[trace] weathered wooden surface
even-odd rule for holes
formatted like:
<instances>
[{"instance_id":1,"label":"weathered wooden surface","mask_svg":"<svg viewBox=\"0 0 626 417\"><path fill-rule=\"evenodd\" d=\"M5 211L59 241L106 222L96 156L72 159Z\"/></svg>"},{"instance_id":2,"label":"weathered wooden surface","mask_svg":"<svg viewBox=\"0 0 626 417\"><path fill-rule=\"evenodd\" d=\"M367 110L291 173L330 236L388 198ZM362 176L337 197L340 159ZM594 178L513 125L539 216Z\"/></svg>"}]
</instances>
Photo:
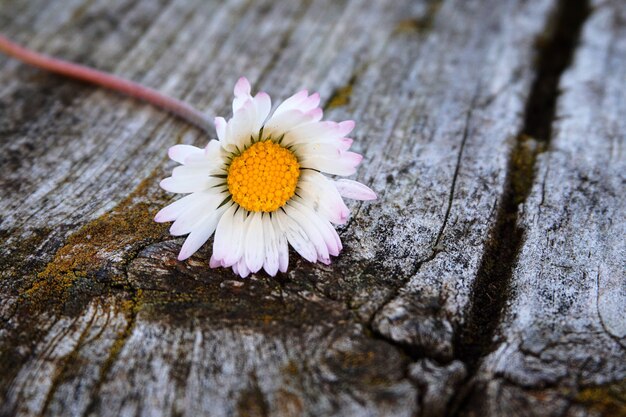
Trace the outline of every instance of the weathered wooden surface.
<instances>
[{"instance_id":1,"label":"weathered wooden surface","mask_svg":"<svg viewBox=\"0 0 626 417\"><path fill-rule=\"evenodd\" d=\"M0 56L0 221L1 247L0 415L355 415L625 415L626 333L623 310L626 299L624 228L624 137L626 106L626 6L623 1L597 2L586 14L584 2L558 1L286 1L12 1L0 2L1 31L32 47L123 75L193 103L211 115L228 115L233 82L242 74L278 100L300 87L317 88L325 99L328 118L357 120L355 148L366 156L357 176L380 194L377 202L352 204L353 218L340 230L345 250L329 267L309 264L293 255L290 273L271 279L262 274L241 281L227 271L208 269L208 248L182 264L174 258L182 240L169 237L165 227L152 222L153 214L171 198L156 186L172 167L164 158L167 147L178 142L202 145L209 137L147 105L41 72Z\"/></svg>"},{"instance_id":2,"label":"weathered wooden surface","mask_svg":"<svg viewBox=\"0 0 626 417\"><path fill-rule=\"evenodd\" d=\"M624 83L626 68L626 8L622 1L600 5L586 23L573 64L562 77L559 88L564 92L559 99L549 149L538 156L536 179L529 196L521 208L519 226L525 230L525 237L513 275L505 312L499 326L495 350L486 357L477 375L478 384L473 399L477 415L516 415L515 410L529 409L531 415L579 416L589 414L626 415L626 277L626 223L624 217L626 210L626 156L624 149L626 134L626 105Z\"/></svg>"}]
</instances>

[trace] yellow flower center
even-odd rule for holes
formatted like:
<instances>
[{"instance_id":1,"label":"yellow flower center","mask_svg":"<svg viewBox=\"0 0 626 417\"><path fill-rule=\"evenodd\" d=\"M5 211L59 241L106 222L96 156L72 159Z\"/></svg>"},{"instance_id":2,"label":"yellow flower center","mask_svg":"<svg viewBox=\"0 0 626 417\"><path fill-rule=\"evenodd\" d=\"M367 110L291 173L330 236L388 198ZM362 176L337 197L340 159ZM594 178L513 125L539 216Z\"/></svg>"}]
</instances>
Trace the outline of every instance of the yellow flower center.
<instances>
[{"instance_id":1,"label":"yellow flower center","mask_svg":"<svg viewBox=\"0 0 626 417\"><path fill-rule=\"evenodd\" d=\"M234 201L249 211L256 212L272 212L281 207L294 195L300 173L298 162L293 153L287 149L269 140L254 144L238 156L234 158L228 170L227 181L228 187Z\"/></svg>"}]
</instances>

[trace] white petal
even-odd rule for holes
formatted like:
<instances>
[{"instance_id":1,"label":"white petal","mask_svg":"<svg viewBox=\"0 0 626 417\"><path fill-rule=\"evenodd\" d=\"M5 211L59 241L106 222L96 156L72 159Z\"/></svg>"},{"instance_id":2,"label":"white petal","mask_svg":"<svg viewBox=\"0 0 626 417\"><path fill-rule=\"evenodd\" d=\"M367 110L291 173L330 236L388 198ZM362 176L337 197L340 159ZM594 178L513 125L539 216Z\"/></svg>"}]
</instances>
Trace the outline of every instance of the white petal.
<instances>
[{"instance_id":1,"label":"white petal","mask_svg":"<svg viewBox=\"0 0 626 417\"><path fill-rule=\"evenodd\" d=\"M203 150L202 154L196 154L187 156L184 161L184 166L201 168L203 167L209 170L216 170L224 167L226 155L221 146L221 142L217 140L211 140Z\"/></svg>"},{"instance_id":2,"label":"white petal","mask_svg":"<svg viewBox=\"0 0 626 417\"><path fill-rule=\"evenodd\" d=\"M342 248L340 239L336 231L328 220L314 212L313 209L307 206L306 202L296 197L288 203L292 206L304 215L304 216L321 235L328 249L328 253L334 256L338 255Z\"/></svg>"},{"instance_id":3,"label":"white petal","mask_svg":"<svg viewBox=\"0 0 626 417\"><path fill-rule=\"evenodd\" d=\"M220 141L214 139L209 141L209 142L205 148L204 153L205 151L205 156L208 160L221 159L223 155L222 156L222 151L220 143ZM226 127L226 125L224 125L224 130Z\"/></svg>"},{"instance_id":4,"label":"white petal","mask_svg":"<svg viewBox=\"0 0 626 417\"><path fill-rule=\"evenodd\" d=\"M218 138L221 141L225 140L227 124L226 120L222 117L215 117L214 122Z\"/></svg>"},{"instance_id":5,"label":"white petal","mask_svg":"<svg viewBox=\"0 0 626 417\"><path fill-rule=\"evenodd\" d=\"M231 249L227 255L222 261L223 265L229 266L242 260L244 252L244 238L246 229L248 225L246 218L245 210L240 207L238 211L236 212L234 217L231 238Z\"/></svg>"},{"instance_id":6,"label":"white petal","mask_svg":"<svg viewBox=\"0 0 626 417\"><path fill-rule=\"evenodd\" d=\"M323 175L314 171L306 170L302 172L297 192L315 212L323 216L333 223L338 224L344 224L349 216L349 211L337 189L330 180Z\"/></svg>"},{"instance_id":7,"label":"white petal","mask_svg":"<svg viewBox=\"0 0 626 417\"><path fill-rule=\"evenodd\" d=\"M296 206L289 202L284 207L286 214L296 222L300 226L307 236L310 242L314 245L317 255L317 259L323 263L328 265L330 262L329 251L325 241L322 235L311 220L307 218L307 216Z\"/></svg>"},{"instance_id":8,"label":"white petal","mask_svg":"<svg viewBox=\"0 0 626 417\"><path fill-rule=\"evenodd\" d=\"M339 192L343 197L352 199L357 200L375 200L377 197L374 191L368 187L361 183L352 180L346 179L340 179L333 182L335 186Z\"/></svg>"},{"instance_id":9,"label":"white petal","mask_svg":"<svg viewBox=\"0 0 626 417\"><path fill-rule=\"evenodd\" d=\"M250 273L251 272L247 266L245 261L242 257L237 263L233 265L233 271L237 274L241 276L242 278L246 278Z\"/></svg>"},{"instance_id":10,"label":"white petal","mask_svg":"<svg viewBox=\"0 0 626 417\"><path fill-rule=\"evenodd\" d=\"M286 146L295 143L302 143L321 142L336 143L353 129L354 125L354 121L347 121L339 123L328 121L324 121L322 122L313 122L301 125L291 130L285 137L283 142Z\"/></svg>"},{"instance_id":11,"label":"white petal","mask_svg":"<svg viewBox=\"0 0 626 417\"><path fill-rule=\"evenodd\" d=\"M211 171L204 166L190 166L182 165L174 168L172 172L172 177L176 178L181 177L208 177Z\"/></svg>"},{"instance_id":12,"label":"white petal","mask_svg":"<svg viewBox=\"0 0 626 417\"><path fill-rule=\"evenodd\" d=\"M213 195L209 194L206 198L189 207L184 212L183 211L170 228L170 234L174 236L179 236L187 234L193 231L200 222L207 215L212 214L216 209L220 202L224 200L224 196L220 195Z\"/></svg>"},{"instance_id":13,"label":"white petal","mask_svg":"<svg viewBox=\"0 0 626 417\"><path fill-rule=\"evenodd\" d=\"M275 213L281 229L284 233L289 243L301 256L310 262L315 262L318 256L315 246L310 240L306 233L298 223L289 216L282 210L279 210L273 213Z\"/></svg>"},{"instance_id":14,"label":"white petal","mask_svg":"<svg viewBox=\"0 0 626 417\"><path fill-rule=\"evenodd\" d=\"M279 224L276 213L275 212L271 219L273 228L275 232L277 239L278 260L279 264L279 270L284 273L287 272L289 261L289 252L287 239Z\"/></svg>"},{"instance_id":15,"label":"white petal","mask_svg":"<svg viewBox=\"0 0 626 417\"><path fill-rule=\"evenodd\" d=\"M245 262L249 270L254 273L258 272L262 268L265 255L265 243L262 216L262 212L256 212L251 214L247 220L249 224L248 224L245 236L245 250L244 254Z\"/></svg>"},{"instance_id":16,"label":"white petal","mask_svg":"<svg viewBox=\"0 0 626 417\"><path fill-rule=\"evenodd\" d=\"M332 158L320 155L309 154L301 159L301 167L314 169L323 172L334 175L347 176L354 174L358 165L362 161L363 157L359 154L352 152L344 152L337 158Z\"/></svg>"},{"instance_id":17,"label":"white petal","mask_svg":"<svg viewBox=\"0 0 626 417\"><path fill-rule=\"evenodd\" d=\"M227 140L222 145L227 151L233 151L234 149L243 150L245 146L250 140L251 136L254 132L254 127L256 116L256 111L252 99L248 99L234 115L232 119L228 122L227 133Z\"/></svg>"},{"instance_id":18,"label":"white petal","mask_svg":"<svg viewBox=\"0 0 626 417\"><path fill-rule=\"evenodd\" d=\"M315 121L315 114L304 113L299 110L290 110L285 112L284 112L277 115L275 114L269 119L264 128L264 132L271 135L275 138L282 136L290 130L301 125L310 123Z\"/></svg>"},{"instance_id":19,"label":"white petal","mask_svg":"<svg viewBox=\"0 0 626 417\"><path fill-rule=\"evenodd\" d=\"M208 177L204 178L195 178L192 182L186 177L170 177L163 179L160 183L161 188L167 191L175 193L192 193L207 190L215 185L215 181Z\"/></svg>"},{"instance_id":20,"label":"white petal","mask_svg":"<svg viewBox=\"0 0 626 417\"><path fill-rule=\"evenodd\" d=\"M264 270L271 276L275 276L278 270L279 265L278 239L277 234L281 232L277 230L276 231L269 214L264 213L262 217L263 231L263 235L265 243L265 254L263 266Z\"/></svg>"},{"instance_id":21,"label":"white petal","mask_svg":"<svg viewBox=\"0 0 626 417\"><path fill-rule=\"evenodd\" d=\"M326 126L327 122L311 122L309 123L303 124L291 130L285 134L281 144L284 146L291 146L296 144L309 143L317 141L322 141L329 135L330 128Z\"/></svg>"},{"instance_id":22,"label":"white petal","mask_svg":"<svg viewBox=\"0 0 626 417\"><path fill-rule=\"evenodd\" d=\"M224 159L221 154L217 155L214 154L205 150L201 155L195 155L189 156L185 159L184 166L192 167L203 168L210 172L224 167Z\"/></svg>"},{"instance_id":23,"label":"white petal","mask_svg":"<svg viewBox=\"0 0 626 417\"><path fill-rule=\"evenodd\" d=\"M267 93L263 92L259 92L253 99L255 107L256 113L256 117L254 126L253 131L258 132L264 124L271 110L271 98Z\"/></svg>"},{"instance_id":24,"label":"white petal","mask_svg":"<svg viewBox=\"0 0 626 417\"><path fill-rule=\"evenodd\" d=\"M291 148L300 158L305 160L308 158L330 158L328 159L340 158L344 151L338 146L340 142L334 143L328 143L316 142L314 143L302 143L293 145Z\"/></svg>"},{"instance_id":25,"label":"white petal","mask_svg":"<svg viewBox=\"0 0 626 417\"><path fill-rule=\"evenodd\" d=\"M229 208L225 211L218 224L216 229L213 250L213 257L221 263L223 259L231 248L231 239L235 212L239 206L231 202Z\"/></svg>"},{"instance_id":26,"label":"white petal","mask_svg":"<svg viewBox=\"0 0 626 417\"><path fill-rule=\"evenodd\" d=\"M194 146L189 145L179 144L180 145L175 145L169 148L168 152L168 156L173 160L179 163L183 164L185 160L188 156L197 155L202 155L202 149Z\"/></svg>"},{"instance_id":27,"label":"white petal","mask_svg":"<svg viewBox=\"0 0 626 417\"><path fill-rule=\"evenodd\" d=\"M200 192L194 193L181 198L160 210L155 217L155 221L161 223L175 220L187 209L205 201L210 193L209 191L204 191Z\"/></svg>"},{"instance_id":28,"label":"white petal","mask_svg":"<svg viewBox=\"0 0 626 417\"><path fill-rule=\"evenodd\" d=\"M195 227L191 232L185 241L177 258L182 261L188 258L196 252L210 237L214 232L219 221L225 210L225 205L212 213L206 215Z\"/></svg>"}]
</instances>

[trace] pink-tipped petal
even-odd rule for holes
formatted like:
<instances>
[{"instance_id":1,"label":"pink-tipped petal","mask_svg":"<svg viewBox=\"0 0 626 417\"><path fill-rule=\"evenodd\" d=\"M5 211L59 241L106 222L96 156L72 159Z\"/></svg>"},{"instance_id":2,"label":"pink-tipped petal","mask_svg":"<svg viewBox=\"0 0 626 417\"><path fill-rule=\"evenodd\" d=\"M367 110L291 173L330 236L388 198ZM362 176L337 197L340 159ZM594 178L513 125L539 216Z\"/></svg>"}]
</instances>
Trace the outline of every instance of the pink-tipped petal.
<instances>
[{"instance_id":1,"label":"pink-tipped petal","mask_svg":"<svg viewBox=\"0 0 626 417\"><path fill-rule=\"evenodd\" d=\"M217 260L213 254L210 259L209 264L210 268L214 268L221 267L221 260L218 259Z\"/></svg>"},{"instance_id":2,"label":"pink-tipped petal","mask_svg":"<svg viewBox=\"0 0 626 417\"><path fill-rule=\"evenodd\" d=\"M338 224L345 224L350 214L349 210L344 209L340 207L338 207L337 210L340 221Z\"/></svg>"},{"instance_id":3,"label":"pink-tipped petal","mask_svg":"<svg viewBox=\"0 0 626 417\"><path fill-rule=\"evenodd\" d=\"M343 151L347 151L351 146L353 142L353 139L349 138L343 138L339 140L339 149Z\"/></svg>"},{"instance_id":4,"label":"pink-tipped petal","mask_svg":"<svg viewBox=\"0 0 626 417\"><path fill-rule=\"evenodd\" d=\"M343 197L352 199L365 201L370 200L375 200L377 197L375 192L365 185L356 181L351 180L347 179L341 179L334 181L334 183L337 189L342 196Z\"/></svg>"},{"instance_id":5,"label":"pink-tipped petal","mask_svg":"<svg viewBox=\"0 0 626 417\"><path fill-rule=\"evenodd\" d=\"M308 97L308 90L302 90L293 95L282 102L274 112L274 117L284 112L297 109L299 104Z\"/></svg>"},{"instance_id":6,"label":"pink-tipped petal","mask_svg":"<svg viewBox=\"0 0 626 417\"><path fill-rule=\"evenodd\" d=\"M323 110L320 108L315 108L311 110L307 112L306 111L306 115L310 116L311 120L316 122L321 120L323 117Z\"/></svg>"},{"instance_id":7,"label":"pink-tipped petal","mask_svg":"<svg viewBox=\"0 0 626 417\"><path fill-rule=\"evenodd\" d=\"M360 154L352 152L346 152L343 154L345 159L349 160L354 163L354 167L360 164L364 157Z\"/></svg>"},{"instance_id":8,"label":"pink-tipped petal","mask_svg":"<svg viewBox=\"0 0 626 417\"><path fill-rule=\"evenodd\" d=\"M347 121L340 122L338 125L338 133L342 136L344 136L348 134L353 130L355 126L355 122L352 120L345 120Z\"/></svg>"},{"instance_id":9,"label":"pink-tipped petal","mask_svg":"<svg viewBox=\"0 0 626 417\"><path fill-rule=\"evenodd\" d=\"M249 83L247 79L242 76L236 84L234 89L235 95L232 105L232 110L234 114L243 107L248 100L252 100L252 96L250 94L251 88Z\"/></svg>"},{"instance_id":10,"label":"pink-tipped petal","mask_svg":"<svg viewBox=\"0 0 626 417\"><path fill-rule=\"evenodd\" d=\"M245 278L248 277L251 271L250 270L247 266L245 261L242 257L237 263L237 264L233 265L233 270L236 274L240 275L241 278ZM235 271L235 267L236 265L236 269Z\"/></svg>"},{"instance_id":11,"label":"pink-tipped petal","mask_svg":"<svg viewBox=\"0 0 626 417\"><path fill-rule=\"evenodd\" d=\"M298 105L298 109L303 112L308 112L318 107L318 106L320 102L320 97L319 93L315 93L310 96L304 100Z\"/></svg>"},{"instance_id":12,"label":"pink-tipped petal","mask_svg":"<svg viewBox=\"0 0 626 417\"><path fill-rule=\"evenodd\" d=\"M249 82L246 77L240 77L235 85L234 90L234 95L237 97L243 96L250 95L251 90L251 86Z\"/></svg>"}]
</instances>

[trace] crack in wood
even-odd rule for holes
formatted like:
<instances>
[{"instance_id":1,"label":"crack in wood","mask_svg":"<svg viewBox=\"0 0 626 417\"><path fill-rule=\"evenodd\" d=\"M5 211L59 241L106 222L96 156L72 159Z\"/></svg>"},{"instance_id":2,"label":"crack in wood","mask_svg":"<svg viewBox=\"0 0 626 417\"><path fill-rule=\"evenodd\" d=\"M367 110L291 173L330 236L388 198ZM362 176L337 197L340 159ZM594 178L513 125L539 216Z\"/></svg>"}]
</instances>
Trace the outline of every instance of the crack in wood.
<instances>
[{"instance_id":1,"label":"crack in wood","mask_svg":"<svg viewBox=\"0 0 626 417\"><path fill-rule=\"evenodd\" d=\"M366 324L369 331L374 338L384 341L394 346L414 361L423 358L427 358L435 361L439 360L418 347L398 342L387 336L377 331L374 324L376 318L390 302L397 298L402 290L408 284L412 277L418 273L423 265L434 260L441 251L439 247L439 243L448 222L451 209L453 203L457 180L459 173L465 147L467 141L470 134L470 127L473 111L477 104L482 83L478 82L475 91L465 115L465 121L462 136L451 183L449 196L443 220L438 232L430 254L426 258L417 260L414 265L414 270L399 282L400 283L372 314Z\"/></svg>"},{"instance_id":2,"label":"crack in wood","mask_svg":"<svg viewBox=\"0 0 626 417\"><path fill-rule=\"evenodd\" d=\"M436 252L441 238L448 222L456 188L456 186L465 147L468 137L469 137L470 125L474 109L478 100L478 96L481 89L481 82L478 81L476 91L470 103L469 109L467 110L465 123L461 142L453 175L451 187L443 222L435 240L433 247L433 251Z\"/></svg>"},{"instance_id":3,"label":"crack in wood","mask_svg":"<svg viewBox=\"0 0 626 417\"><path fill-rule=\"evenodd\" d=\"M551 138L560 78L565 70L570 66L582 28L590 13L589 0L560 0L546 31L551 34L545 45L538 45L538 69L527 103L523 126L509 159L504 191L501 198L496 221L473 286L464 327L456 334L454 354L468 366L467 383L470 387L468 394L472 391L473 378L483 358L494 350L496 333L509 293L509 286L524 239L524 229L519 226L520 208L528 197L536 178L535 168L537 157L549 144ZM459 397L456 408L450 411L450 415L456 415L464 400Z\"/></svg>"}]
</instances>

